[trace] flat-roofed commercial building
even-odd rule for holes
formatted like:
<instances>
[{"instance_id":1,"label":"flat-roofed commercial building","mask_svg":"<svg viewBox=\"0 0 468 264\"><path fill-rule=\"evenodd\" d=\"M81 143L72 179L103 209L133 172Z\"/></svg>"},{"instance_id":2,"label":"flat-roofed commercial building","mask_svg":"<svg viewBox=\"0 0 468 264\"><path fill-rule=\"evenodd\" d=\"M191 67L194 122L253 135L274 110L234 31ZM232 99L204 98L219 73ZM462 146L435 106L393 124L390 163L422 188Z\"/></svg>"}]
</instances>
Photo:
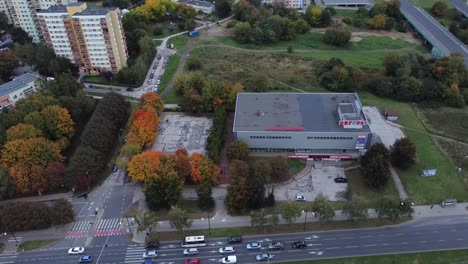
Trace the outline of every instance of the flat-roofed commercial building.
<instances>
[{"instance_id":1,"label":"flat-roofed commercial building","mask_svg":"<svg viewBox=\"0 0 468 264\"><path fill-rule=\"evenodd\" d=\"M26 73L22 75L15 78L11 81L7 83L0 85L0 110L5 108L9 109L13 107L17 101L36 91L36 80L40 79L40 77L30 73Z\"/></svg>"},{"instance_id":2,"label":"flat-roofed commercial building","mask_svg":"<svg viewBox=\"0 0 468 264\"><path fill-rule=\"evenodd\" d=\"M287 152L291 157L302 158L315 158L350 159L359 157L370 145L372 138L372 132L362 111L362 105L356 93L239 93L237 96L236 109L233 128L234 138L246 142L251 150L257 152Z\"/></svg>"}]
</instances>

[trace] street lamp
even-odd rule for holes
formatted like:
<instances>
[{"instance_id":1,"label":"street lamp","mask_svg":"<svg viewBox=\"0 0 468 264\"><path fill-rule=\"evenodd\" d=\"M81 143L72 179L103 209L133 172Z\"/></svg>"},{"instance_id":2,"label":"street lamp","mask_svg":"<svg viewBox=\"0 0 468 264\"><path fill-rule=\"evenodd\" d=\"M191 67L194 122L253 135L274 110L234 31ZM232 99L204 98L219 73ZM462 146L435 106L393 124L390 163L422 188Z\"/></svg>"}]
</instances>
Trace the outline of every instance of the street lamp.
<instances>
[{"instance_id":1,"label":"street lamp","mask_svg":"<svg viewBox=\"0 0 468 264\"><path fill-rule=\"evenodd\" d=\"M306 230L306 225L308 213L307 207L301 212L303 213L305 212L304 224L303 227L305 233Z\"/></svg>"},{"instance_id":2,"label":"street lamp","mask_svg":"<svg viewBox=\"0 0 468 264\"><path fill-rule=\"evenodd\" d=\"M210 218L210 210L208 210L208 223L209 231L209 235L211 235L211 231Z\"/></svg>"}]
</instances>

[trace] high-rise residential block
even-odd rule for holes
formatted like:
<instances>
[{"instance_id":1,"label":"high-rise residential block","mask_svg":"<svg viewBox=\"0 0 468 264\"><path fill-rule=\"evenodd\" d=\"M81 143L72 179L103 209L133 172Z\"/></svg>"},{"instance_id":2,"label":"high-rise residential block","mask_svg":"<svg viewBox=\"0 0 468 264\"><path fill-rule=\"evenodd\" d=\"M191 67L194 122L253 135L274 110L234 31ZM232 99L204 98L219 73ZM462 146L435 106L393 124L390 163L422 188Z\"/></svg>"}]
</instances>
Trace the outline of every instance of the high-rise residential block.
<instances>
[{"instance_id":1,"label":"high-rise residential block","mask_svg":"<svg viewBox=\"0 0 468 264\"><path fill-rule=\"evenodd\" d=\"M80 66L80 73L97 73L105 71L116 72L127 65L128 55L125 36L122 23L122 14L119 8L110 8L86 9L86 3L76 3L65 6L53 6L45 10L38 12L39 22L40 28L46 44L55 50L56 54L68 58Z\"/></svg>"}]
</instances>

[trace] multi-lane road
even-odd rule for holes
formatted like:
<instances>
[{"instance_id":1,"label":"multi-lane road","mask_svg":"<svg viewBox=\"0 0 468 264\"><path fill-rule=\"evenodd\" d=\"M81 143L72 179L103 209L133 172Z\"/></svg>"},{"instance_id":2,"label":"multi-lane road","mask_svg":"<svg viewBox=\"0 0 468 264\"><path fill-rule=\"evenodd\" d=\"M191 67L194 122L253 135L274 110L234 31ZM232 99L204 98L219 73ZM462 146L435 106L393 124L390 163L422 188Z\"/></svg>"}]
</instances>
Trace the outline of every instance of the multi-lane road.
<instances>
[{"instance_id":1,"label":"multi-lane road","mask_svg":"<svg viewBox=\"0 0 468 264\"><path fill-rule=\"evenodd\" d=\"M239 263L256 263L255 256L258 254L268 252L266 245L272 241L281 241L287 247L283 250L271 252L274 256L270 262L280 262L369 255L388 254L468 248L468 219L464 216L457 217L430 219L396 226L380 228L298 233L275 235L252 236L244 237L243 243L234 246ZM143 246L129 241L122 236L105 236L93 239L91 244L86 247L86 254L93 256L95 263L107 264L128 263L143 263L142 255L145 250ZM37 263L41 264L52 263L77 263L79 257L67 255L67 247L59 248L55 247L14 255L14 263ZM170 264L183 263L186 258L182 253L183 249L178 241L168 242L162 241L159 256L154 262L160 264ZM198 257L202 263L218 263L222 256L218 252L219 248L227 245L225 238L219 239L209 239L206 247L200 247ZM290 244L296 240L305 240L308 245L306 249L293 249ZM255 241L263 243L262 249L256 250L246 250L245 244Z\"/></svg>"}]
</instances>

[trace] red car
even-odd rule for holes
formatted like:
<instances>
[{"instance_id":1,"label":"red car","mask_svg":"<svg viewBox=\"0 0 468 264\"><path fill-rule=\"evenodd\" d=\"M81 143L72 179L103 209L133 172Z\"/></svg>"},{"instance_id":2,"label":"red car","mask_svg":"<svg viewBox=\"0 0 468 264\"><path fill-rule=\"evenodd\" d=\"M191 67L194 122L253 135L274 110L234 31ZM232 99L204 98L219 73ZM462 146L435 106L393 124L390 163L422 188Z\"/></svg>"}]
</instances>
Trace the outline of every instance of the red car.
<instances>
[{"instance_id":1,"label":"red car","mask_svg":"<svg viewBox=\"0 0 468 264\"><path fill-rule=\"evenodd\" d=\"M193 258L191 259L186 259L184 263L185 264L200 264L200 260L197 258Z\"/></svg>"}]
</instances>

